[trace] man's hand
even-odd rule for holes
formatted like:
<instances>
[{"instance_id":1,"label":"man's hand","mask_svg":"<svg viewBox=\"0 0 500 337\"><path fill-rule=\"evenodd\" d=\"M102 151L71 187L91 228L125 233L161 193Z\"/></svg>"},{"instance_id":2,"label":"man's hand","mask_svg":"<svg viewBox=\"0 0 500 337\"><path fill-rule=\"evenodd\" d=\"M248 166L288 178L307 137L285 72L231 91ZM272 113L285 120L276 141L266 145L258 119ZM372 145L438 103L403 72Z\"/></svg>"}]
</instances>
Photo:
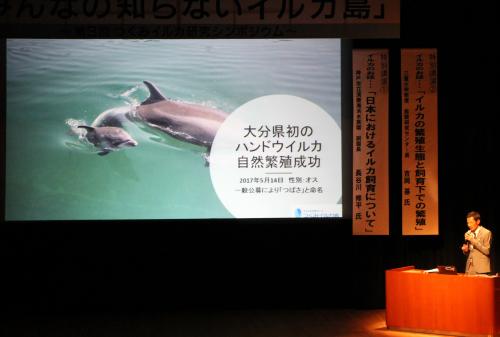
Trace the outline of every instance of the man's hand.
<instances>
[{"instance_id":1,"label":"man's hand","mask_svg":"<svg viewBox=\"0 0 500 337\"><path fill-rule=\"evenodd\" d=\"M468 232L468 234L467 232L464 236L465 240L470 242L471 241L474 239L474 235L473 234Z\"/></svg>"}]
</instances>

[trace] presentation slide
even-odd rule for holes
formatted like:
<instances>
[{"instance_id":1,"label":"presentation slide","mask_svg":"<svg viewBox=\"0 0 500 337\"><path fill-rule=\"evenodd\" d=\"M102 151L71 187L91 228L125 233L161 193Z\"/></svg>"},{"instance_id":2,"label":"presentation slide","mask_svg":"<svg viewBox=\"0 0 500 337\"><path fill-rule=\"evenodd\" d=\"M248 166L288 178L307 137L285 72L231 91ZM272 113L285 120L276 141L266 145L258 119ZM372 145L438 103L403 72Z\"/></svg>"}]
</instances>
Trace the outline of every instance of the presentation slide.
<instances>
[{"instance_id":1,"label":"presentation slide","mask_svg":"<svg viewBox=\"0 0 500 337\"><path fill-rule=\"evenodd\" d=\"M200 39L165 40L87 39L8 39L6 43L6 96L5 221L67 220L289 218L342 218L341 101L341 39Z\"/></svg>"}]
</instances>

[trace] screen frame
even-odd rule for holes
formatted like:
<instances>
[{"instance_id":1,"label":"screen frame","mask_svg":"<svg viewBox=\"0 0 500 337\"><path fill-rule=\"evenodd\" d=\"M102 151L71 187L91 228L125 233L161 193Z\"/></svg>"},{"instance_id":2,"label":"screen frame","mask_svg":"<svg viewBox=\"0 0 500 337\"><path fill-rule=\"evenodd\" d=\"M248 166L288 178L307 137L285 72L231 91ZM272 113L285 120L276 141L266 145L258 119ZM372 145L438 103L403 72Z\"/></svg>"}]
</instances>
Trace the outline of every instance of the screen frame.
<instances>
[{"instance_id":1,"label":"screen frame","mask_svg":"<svg viewBox=\"0 0 500 337\"><path fill-rule=\"evenodd\" d=\"M0 148L2 161L0 178L3 186L0 197L3 206L0 211L0 217L3 223L57 223L108 223L112 224L121 223L147 223L182 224L191 223L195 224L216 222L221 223L279 223L283 221L299 223L308 223L312 221L316 223L341 223L352 220L352 106L352 40L347 38L340 38L340 46L341 58L340 62L341 82L341 130L342 184L342 217L336 218L327 217L321 218L283 218L217 218L167 219L127 219L77 220L5 220L6 194L5 186L6 172L6 52L7 38L1 38L0 43L0 60L2 64L0 88L4 98L2 102L2 117L1 137L2 143ZM321 36L320 38L338 38L329 36ZM305 38L317 38L317 36L310 36Z\"/></svg>"}]
</instances>

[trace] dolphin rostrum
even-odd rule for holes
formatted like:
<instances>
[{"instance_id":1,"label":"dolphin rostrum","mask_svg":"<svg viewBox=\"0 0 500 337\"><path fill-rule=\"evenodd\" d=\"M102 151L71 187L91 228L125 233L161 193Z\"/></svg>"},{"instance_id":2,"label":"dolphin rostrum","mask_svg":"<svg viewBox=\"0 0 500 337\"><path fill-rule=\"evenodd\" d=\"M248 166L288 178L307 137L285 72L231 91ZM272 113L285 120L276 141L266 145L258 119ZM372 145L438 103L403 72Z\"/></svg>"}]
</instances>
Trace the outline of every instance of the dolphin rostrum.
<instances>
[{"instance_id":1,"label":"dolphin rostrum","mask_svg":"<svg viewBox=\"0 0 500 337\"><path fill-rule=\"evenodd\" d=\"M101 150L98 154L102 156L114 151L124 148L137 146L138 144L125 130L119 127L106 126L100 127L96 127L81 125L77 128L82 128L87 131L86 135L85 135L88 141Z\"/></svg>"},{"instance_id":2,"label":"dolphin rostrum","mask_svg":"<svg viewBox=\"0 0 500 337\"><path fill-rule=\"evenodd\" d=\"M201 146L206 147L209 152L215 136L220 126L226 118L228 114L220 110L201 105L194 104L167 99L151 82L143 81L149 92L149 97L138 106L135 111L135 117L143 121L150 126L160 130L177 139Z\"/></svg>"}]
</instances>

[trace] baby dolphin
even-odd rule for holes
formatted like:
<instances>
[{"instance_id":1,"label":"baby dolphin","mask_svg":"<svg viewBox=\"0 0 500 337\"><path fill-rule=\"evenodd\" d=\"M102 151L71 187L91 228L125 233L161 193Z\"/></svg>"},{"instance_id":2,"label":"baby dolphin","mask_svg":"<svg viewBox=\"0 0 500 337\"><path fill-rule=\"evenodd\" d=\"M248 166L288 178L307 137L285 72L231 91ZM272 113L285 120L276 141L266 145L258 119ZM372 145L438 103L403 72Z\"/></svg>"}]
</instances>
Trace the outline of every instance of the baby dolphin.
<instances>
[{"instance_id":1,"label":"baby dolphin","mask_svg":"<svg viewBox=\"0 0 500 337\"><path fill-rule=\"evenodd\" d=\"M160 130L175 138L186 142L205 147L210 151L212 143L217 131L228 115L228 114L220 110L201 105L167 99L151 82L143 81L149 92L149 97L136 108L135 116L146 123L150 126Z\"/></svg>"},{"instance_id":2,"label":"baby dolphin","mask_svg":"<svg viewBox=\"0 0 500 337\"><path fill-rule=\"evenodd\" d=\"M96 127L81 125L77 128L82 128L87 131L86 136L87 140L102 151L97 153L102 156L103 156L113 151L116 151L123 148L134 147L138 145L137 141L135 141L123 128L108 126L110 127Z\"/></svg>"}]
</instances>

